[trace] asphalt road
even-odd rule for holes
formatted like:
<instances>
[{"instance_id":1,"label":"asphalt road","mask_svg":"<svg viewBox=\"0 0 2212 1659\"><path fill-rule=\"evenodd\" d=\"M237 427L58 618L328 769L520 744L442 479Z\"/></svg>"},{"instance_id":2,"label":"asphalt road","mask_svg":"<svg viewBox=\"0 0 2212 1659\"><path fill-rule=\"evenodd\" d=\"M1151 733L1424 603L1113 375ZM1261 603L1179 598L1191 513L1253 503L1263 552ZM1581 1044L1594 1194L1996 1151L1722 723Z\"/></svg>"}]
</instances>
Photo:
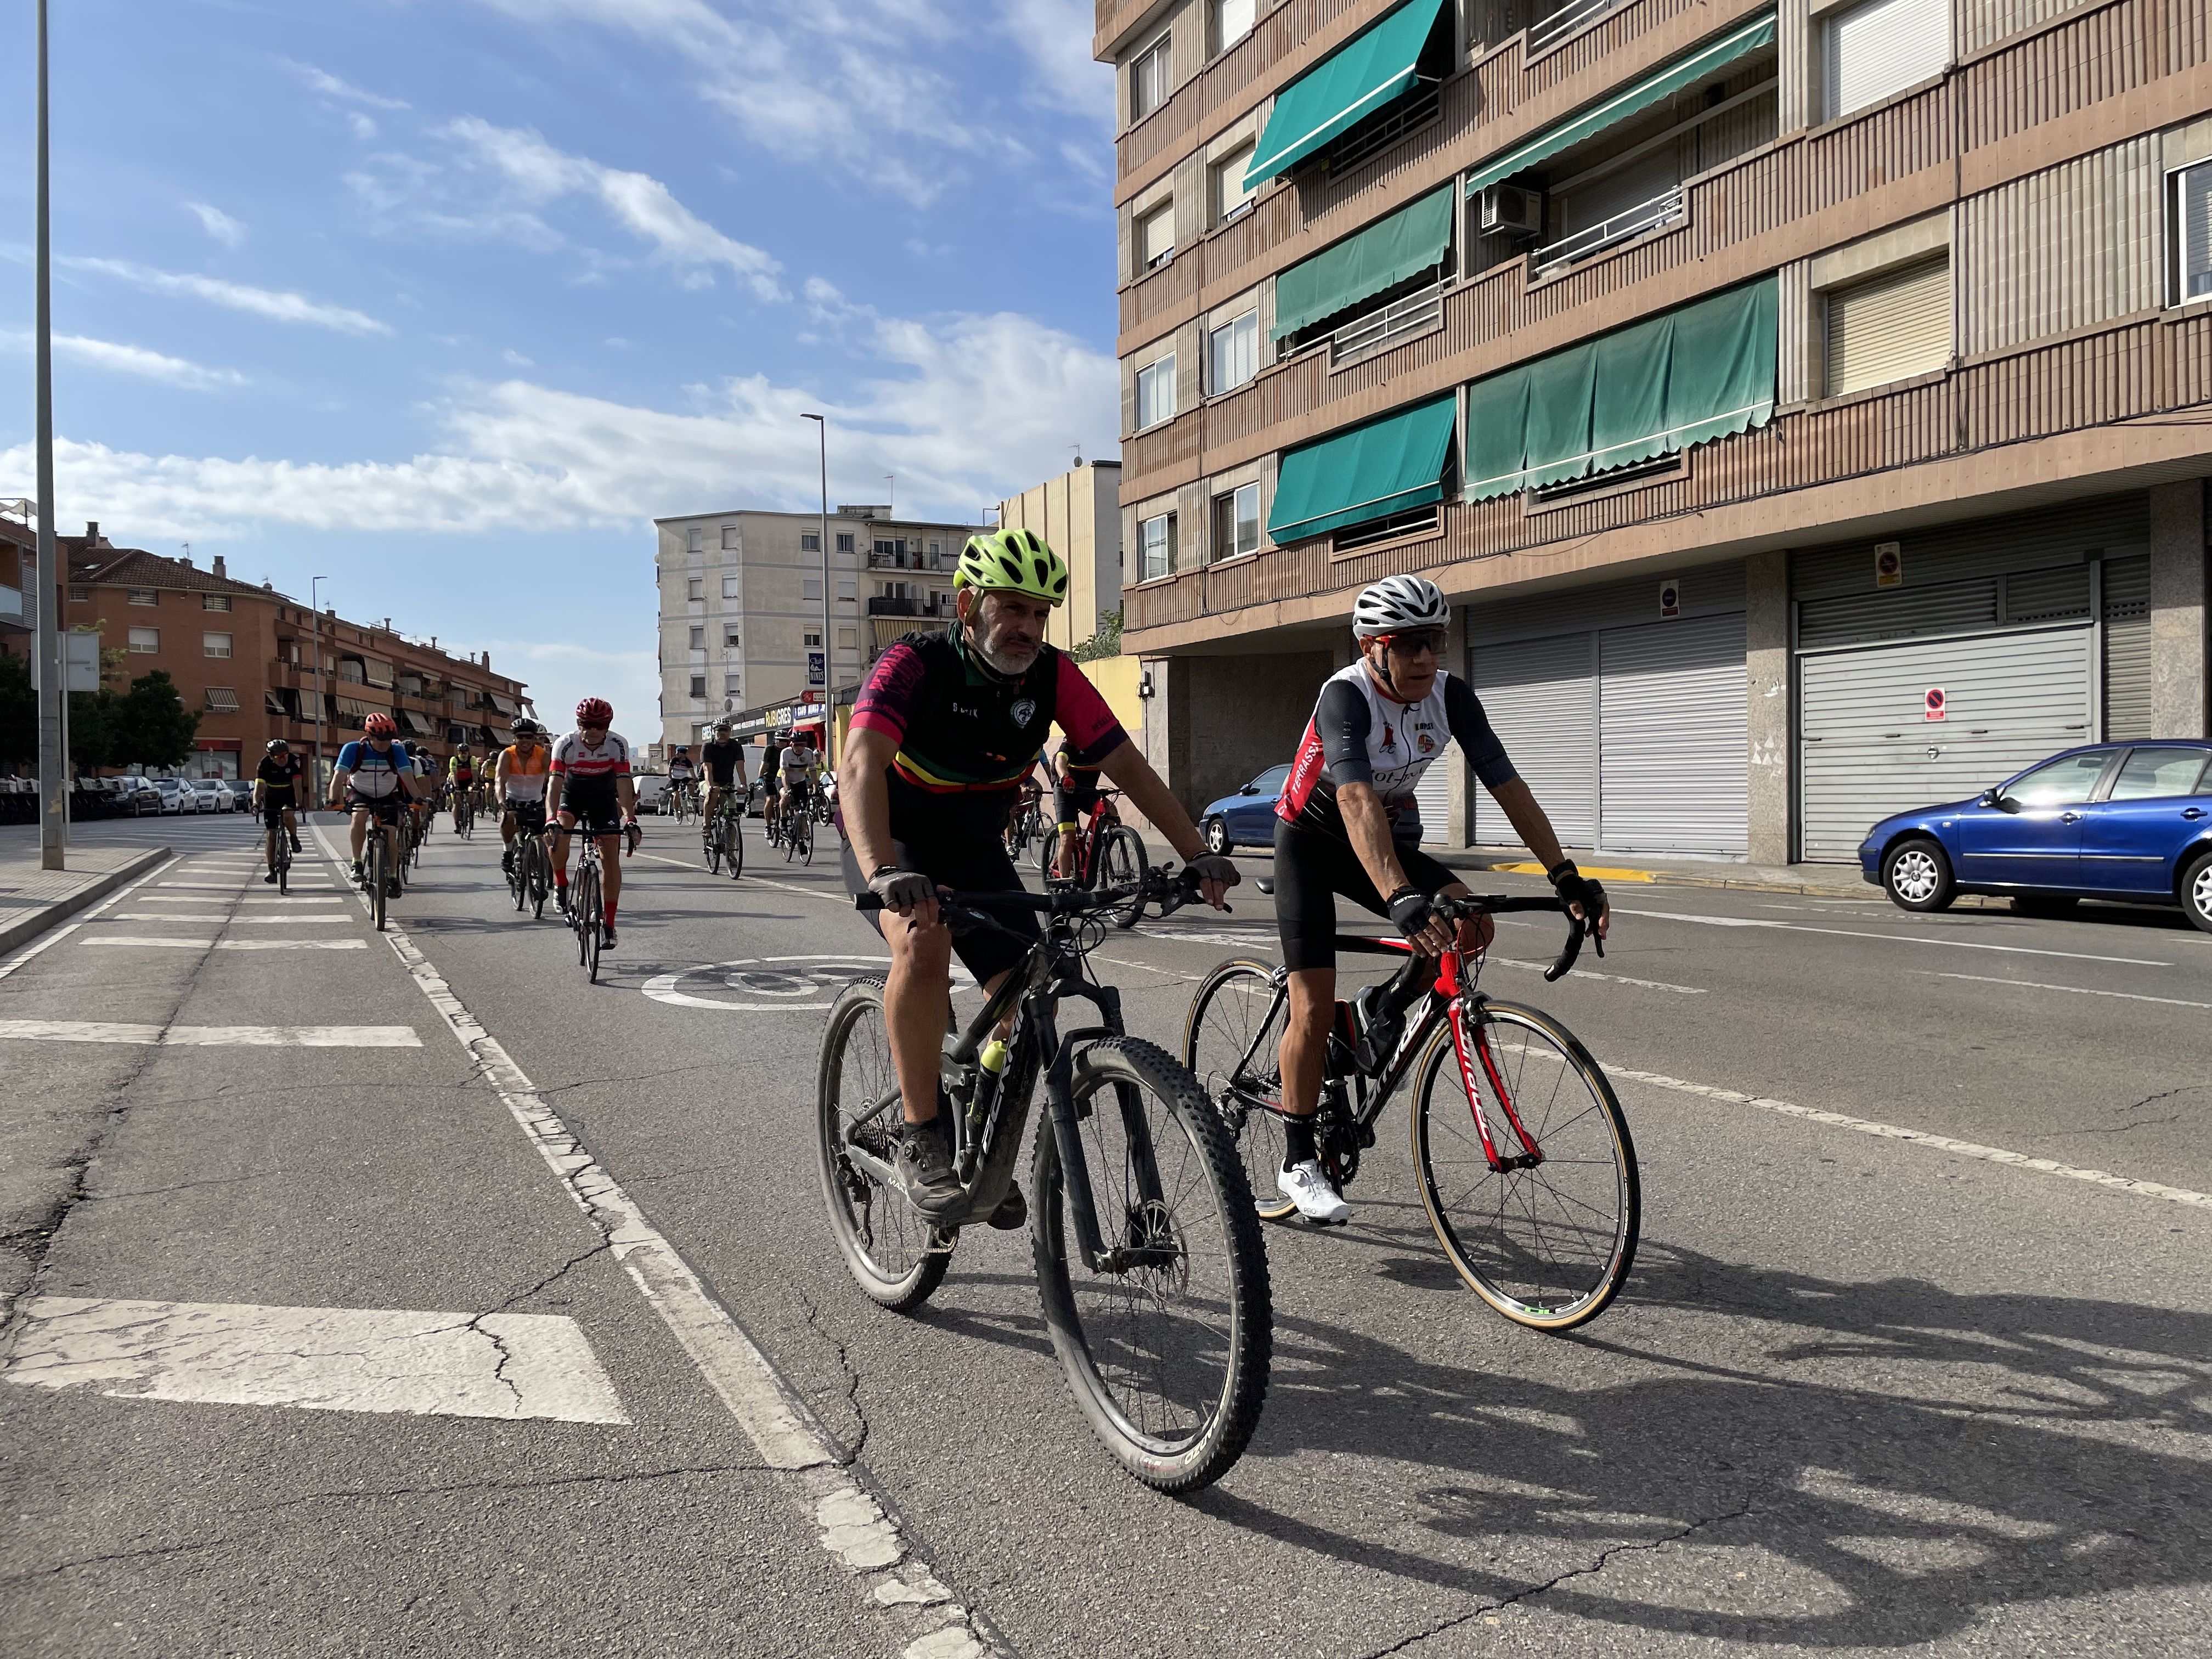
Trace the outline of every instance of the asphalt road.
<instances>
[{"instance_id":1,"label":"asphalt road","mask_svg":"<svg viewBox=\"0 0 2212 1659\"><path fill-rule=\"evenodd\" d=\"M918 1316L885 1314L853 1288L831 1244L814 1175L810 1095L823 1007L884 953L821 865L709 878L689 832L655 823L627 872L622 948L587 987L565 930L512 912L489 839L439 838L418 887L393 908L413 960L370 931L339 884L276 904L234 858L246 826L217 819L110 830L195 849L0 978L0 1218L18 1277L0 1405L10 1529L0 1549L0 1631L20 1654L952 1654L969 1636L1026 1655L1663 1654L1810 1649L2045 1656L2203 1651L2212 1450L2212 1079L2205 1062L2212 939L2154 912L2035 921L1986 910L1917 918L1867 900L1624 886L1608 957L1549 987L1550 927L1504 927L1486 987L1560 1015L1611 1069L1638 1138L1645 1197L1643 1250L1626 1294L1585 1332L1548 1339L1506 1325L1463 1291L1430 1238L1393 1106L1341 1231L1268 1230L1277 1324L1272 1394L1251 1449L1215 1489L1178 1503L1120 1474L1074 1410L1039 1320L1025 1237L973 1230ZM908 1578L934 1577L971 1620L915 1645L812 1508L824 1470L781 1471L523 1130L507 1082L424 990L438 981L713 1288L872 1494L903 1522ZM1173 1045L1195 979L1224 954L1273 955L1267 902L1248 886L1231 915L1148 923L1097 952L1139 1032ZM257 1046L337 1026L345 1047Z\"/></svg>"}]
</instances>

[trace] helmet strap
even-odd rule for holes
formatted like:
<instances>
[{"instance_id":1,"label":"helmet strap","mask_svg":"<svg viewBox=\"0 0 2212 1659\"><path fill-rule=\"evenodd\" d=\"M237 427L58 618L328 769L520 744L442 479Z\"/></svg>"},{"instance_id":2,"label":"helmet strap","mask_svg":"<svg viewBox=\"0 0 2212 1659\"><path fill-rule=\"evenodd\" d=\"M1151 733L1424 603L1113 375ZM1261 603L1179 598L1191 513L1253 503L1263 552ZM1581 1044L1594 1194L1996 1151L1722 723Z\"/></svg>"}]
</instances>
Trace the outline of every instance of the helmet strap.
<instances>
[{"instance_id":1,"label":"helmet strap","mask_svg":"<svg viewBox=\"0 0 2212 1659\"><path fill-rule=\"evenodd\" d=\"M1388 635L1367 635L1361 640L1363 665L1385 696L1403 706L1410 706L1418 700L1404 697L1395 686ZM1383 668L1378 672L1376 669L1372 659L1367 657L1364 647L1368 642L1380 642L1382 648Z\"/></svg>"},{"instance_id":2,"label":"helmet strap","mask_svg":"<svg viewBox=\"0 0 2212 1659\"><path fill-rule=\"evenodd\" d=\"M1021 677L1002 673L989 664L981 650L968 637L970 625L981 627L981 595L969 612L975 619L974 623L957 618L951 633L955 649L964 665L993 684L1007 685Z\"/></svg>"}]
</instances>

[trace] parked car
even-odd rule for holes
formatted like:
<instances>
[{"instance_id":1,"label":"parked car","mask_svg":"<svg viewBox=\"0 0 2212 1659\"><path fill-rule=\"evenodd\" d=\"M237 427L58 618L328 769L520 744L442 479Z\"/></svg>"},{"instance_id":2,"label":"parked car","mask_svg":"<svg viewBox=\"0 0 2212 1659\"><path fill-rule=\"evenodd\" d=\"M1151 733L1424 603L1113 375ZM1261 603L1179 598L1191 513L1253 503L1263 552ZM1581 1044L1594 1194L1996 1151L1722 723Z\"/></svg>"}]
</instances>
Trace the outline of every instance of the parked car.
<instances>
[{"instance_id":1,"label":"parked car","mask_svg":"<svg viewBox=\"0 0 2212 1659\"><path fill-rule=\"evenodd\" d=\"M233 810L243 811L250 811L254 782L252 778L222 779L222 787L233 796Z\"/></svg>"},{"instance_id":2,"label":"parked car","mask_svg":"<svg viewBox=\"0 0 2212 1659\"><path fill-rule=\"evenodd\" d=\"M155 782L141 775L126 774L100 781L113 797L115 810L119 813L137 816L148 813L158 813L164 810L161 794Z\"/></svg>"},{"instance_id":3,"label":"parked car","mask_svg":"<svg viewBox=\"0 0 2212 1659\"><path fill-rule=\"evenodd\" d=\"M1269 768L1235 793L1209 804L1200 816L1202 836L1209 852L1226 854L1238 846L1273 847L1276 805L1291 768L1286 763Z\"/></svg>"},{"instance_id":4,"label":"parked car","mask_svg":"<svg viewBox=\"0 0 2212 1659\"><path fill-rule=\"evenodd\" d=\"M1859 850L1863 874L1904 908L1918 911L1942 910L1961 892L2010 896L2018 911L2062 914L2084 898L2179 906L2197 926L2212 933L2212 742L2184 739L2086 746L2063 751L1973 799L1887 817L1873 827Z\"/></svg>"},{"instance_id":5,"label":"parked car","mask_svg":"<svg viewBox=\"0 0 2212 1659\"><path fill-rule=\"evenodd\" d=\"M199 810L198 794L182 780L168 777L143 780L158 793L161 802L159 811L164 814L196 812Z\"/></svg>"},{"instance_id":6,"label":"parked car","mask_svg":"<svg viewBox=\"0 0 2212 1659\"><path fill-rule=\"evenodd\" d=\"M199 811L213 813L227 812L235 810L236 801L222 778L201 778L191 781L191 787L198 799Z\"/></svg>"}]
</instances>

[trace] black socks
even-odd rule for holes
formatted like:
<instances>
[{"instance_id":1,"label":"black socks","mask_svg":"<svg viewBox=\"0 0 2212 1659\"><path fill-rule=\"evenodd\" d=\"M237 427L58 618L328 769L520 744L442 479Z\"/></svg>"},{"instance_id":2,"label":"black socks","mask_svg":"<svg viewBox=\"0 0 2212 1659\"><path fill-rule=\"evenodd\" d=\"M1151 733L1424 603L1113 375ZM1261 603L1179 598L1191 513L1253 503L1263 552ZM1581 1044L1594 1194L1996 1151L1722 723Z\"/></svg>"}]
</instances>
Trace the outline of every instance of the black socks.
<instances>
[{"instance_id":1,"label":"black socks","mask_svg":"<svg viewBox=\"0 0 2212 1659\"><path fill-rule=\"evenodd\" d=\"M1313 1116L1286 1116L1284 1124L1285 1146L1284 1168L1285 1173L1297 1164L1317 1159L1317 1152Z\"/></svg>"}]
</instances>

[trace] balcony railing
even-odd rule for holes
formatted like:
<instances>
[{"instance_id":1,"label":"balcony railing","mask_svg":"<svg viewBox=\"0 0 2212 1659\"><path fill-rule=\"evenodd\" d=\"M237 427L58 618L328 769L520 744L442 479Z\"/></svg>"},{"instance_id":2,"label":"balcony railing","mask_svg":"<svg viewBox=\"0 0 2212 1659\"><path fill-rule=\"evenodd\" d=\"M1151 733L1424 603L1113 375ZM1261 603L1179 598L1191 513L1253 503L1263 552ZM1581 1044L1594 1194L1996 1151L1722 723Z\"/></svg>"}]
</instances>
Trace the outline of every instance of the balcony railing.
<instances>
[{"instance_id":1,"label":"balcony railing","mask_svg":"<svg viewBox=\"0 0 2212 1659\"><path fill-rule=\"evenodd\" d=\"M1684 212L1685 191L1678 185L1660 195L1550 245L1536 249L1531 257L1531 273L1540 277L1647 231L1680 218Z\"/></svg>"},{"instance_id":2,"label":"balcony railing","mask_svg":"<svg viewBox=\"0 0 2212 1659\"><path fill-rule=\"evenodd\" d=\"M1528 29L1527 54L1534 58L1618 7L1626 0L1572 0Z\"/></svg>"},{"instance_id":3,"label":"balcony railing","mask_svg":"<svg viewBox=\"0 0 2212 1659\"><path fill-rule=\"evenodd\" d=\"M1387 349L1407 337L1441 325L1447 282L1401 299L1336 330L1328 336L1334 365L1340 367Z\"/></svg>"}]
</instances>

